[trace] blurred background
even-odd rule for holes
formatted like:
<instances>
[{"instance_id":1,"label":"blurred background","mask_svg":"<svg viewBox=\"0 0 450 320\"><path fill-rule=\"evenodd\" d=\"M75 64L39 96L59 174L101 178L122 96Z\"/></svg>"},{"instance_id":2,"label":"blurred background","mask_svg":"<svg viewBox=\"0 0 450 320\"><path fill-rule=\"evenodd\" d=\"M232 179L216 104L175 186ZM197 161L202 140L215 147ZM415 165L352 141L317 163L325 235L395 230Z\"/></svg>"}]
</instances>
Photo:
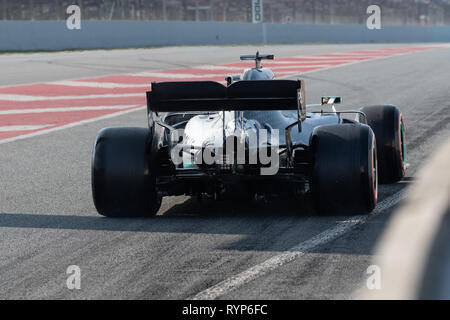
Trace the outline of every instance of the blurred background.
<instances>
[{"instance_id":1,"label":"blurred background","mask_svg":"<svg viewBox=\"0 0 450 320\"><path fill-rule=\"evenodd\" d=\"M148 20L171 21L207 21L230 22L252 22L252 15L251 0L102 0L74 0L70 1L48 0L0 0L0 20L63 20L68 17L64 9L73 3L80 6L83 19L92 20ZM264 23L327 24L366 24L366 10L369 5L375 4L382 8L382 14L383 24L394 25L450 25L450 0L386 0L382 1L364 0L263 0Z\"/></svg>"}]
</instances>

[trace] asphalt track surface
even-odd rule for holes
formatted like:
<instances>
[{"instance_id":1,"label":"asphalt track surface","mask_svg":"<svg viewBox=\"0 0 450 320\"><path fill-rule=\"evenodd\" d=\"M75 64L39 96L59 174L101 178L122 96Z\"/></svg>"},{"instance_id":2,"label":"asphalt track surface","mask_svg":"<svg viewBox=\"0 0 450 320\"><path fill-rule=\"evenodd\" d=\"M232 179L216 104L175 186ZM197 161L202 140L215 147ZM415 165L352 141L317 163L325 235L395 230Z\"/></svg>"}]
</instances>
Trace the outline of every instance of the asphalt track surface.
<instances>
[{"instance_id":1,"label":"asphalt track surface","mask_svg":"<svg viewBox=\"0 0 450 320\"><path fill-rule=\"evenodd\" d=\"M395 209L405 197L405 188L415 180L414 175L429 155L450 135L449 64L450 47L445 46L416 50L428 45L324 45L247 47L243 46L211 47L186 47L153 49L0 55L0 96L11 95L5 100L0 99L0 131L9 133L0 140L0 299L20 298L43 299L53 298L184 299L356 299L365 288L367 269L371 263L376 242ZM90 180L90 164L93 141L99 129L109 126L146 126L145 112L142 108L100 120L94 112L88 118L94 120L74 126L63 126L78 121L77 117L58 124L60 130L16 140L47 117L42 114L35 124L16 110L36 108L38 113L49 113L44 106L36 106L19 101L22 92L5 93L5 87L31 90L35 87L15 87L26 84L37 84L74 79L99 77L133 73L192 68L196 66L234 64L241 53L252 53L258 49L262 52L274 53L277 58L354 52L373 50L397 50L396 53L333 67L301 72L307 84L307 103L317 103L322 95L341 95L345 103L342 108L384 103L395 104L401 108L407 124L408 156L409 167L405 178L400 184L380 186L378 207L372 215L318 217L310 209L308 199L272 199L268 203L227 201L199 203L187 197L167 197L156 217L147 219L108 219L97 215L91 199ZM81 269L81 290L68 290L66 268L77 264ZM67 108L75 106L49 104L47 108ZM44 96L63 96L51 89ZM283 75L297 79L296 74Z\"/></svg>"}]
</instances>

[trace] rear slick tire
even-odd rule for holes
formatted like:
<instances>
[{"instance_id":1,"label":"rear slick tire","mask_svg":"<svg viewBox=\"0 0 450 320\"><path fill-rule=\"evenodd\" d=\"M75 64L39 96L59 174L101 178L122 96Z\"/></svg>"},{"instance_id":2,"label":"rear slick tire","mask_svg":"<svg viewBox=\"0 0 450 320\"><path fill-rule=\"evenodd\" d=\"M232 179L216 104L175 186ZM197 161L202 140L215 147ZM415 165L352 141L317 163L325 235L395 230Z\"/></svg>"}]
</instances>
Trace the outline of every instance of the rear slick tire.
<instances>
[{"instance_id":1,"label":"rear slick tire","mask_svg":"<svg viewBox=\"0 0 450 320\"><path fill-rule=\"evenodd\" d=\"M347 124L326 125L315 128L311 137L311 143L313 154L313 165L311 181L311 189L313 204L318 214L326 215L357 214L368 214L373 210L377 202L378 187L376 142L374 133L369 126L356 123Z\"/></svg>"},{"instance_id":2,"label":"rear slick tire","mask_svg":"<svg viewBox=\"0 0 450 320\"><path fill-rule=\"evenodd\" d=\"M150 163L150 157L148 148L150 140L150 131L145 128L138 128L126 127L124 128L110 128L102 129L98 134L94 144L91 173L93 201L99 214L109 217L137 217L154 216L159 209L161 201L156 192L155 185L155 180Z\"/></svg>"},{"instance_id":3,"label":"rear slick tire","mask_svg":"<svg viewBox=\"0 0 450 320\"><path fill-rule=\"evenodd\" d=\"M378 156L379 178L380 183L388 184L398 182L404 177L406 169L406 150L405 127L402 115L399 109L392 105L380 105L363 107L360 110L366 115L367 123L371 128L376 136ZM360 120L362 123L362 118L360 115Z\"/></svg>"}]
</instances>

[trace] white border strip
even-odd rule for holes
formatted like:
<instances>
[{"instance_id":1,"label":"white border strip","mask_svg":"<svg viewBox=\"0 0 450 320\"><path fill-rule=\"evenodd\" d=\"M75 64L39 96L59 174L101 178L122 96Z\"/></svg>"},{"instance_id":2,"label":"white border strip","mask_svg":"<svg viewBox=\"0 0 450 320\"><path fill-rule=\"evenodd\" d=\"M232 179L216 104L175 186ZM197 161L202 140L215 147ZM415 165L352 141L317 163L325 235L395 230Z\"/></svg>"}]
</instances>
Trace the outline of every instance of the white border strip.
<instances>
[{"instance_id":1,"label":"white border strip","mask_svg":"<svg viewBox=\"0 0 450 320\"><path fill-rule=\"evenodd\" d=\"M150 90L150 83L142 84L127 84L107 82L84 81L63 80L61 81L49 82L48 84L65 86L80 87L106 88L113 88L111 89L118 88L149 88Z\"/></svg>"},{"instance_id":2,"label":"white border strip","mask_svg":"<svg viewBox=\"0 0 450 320\"><path fill-rule=\"evenodd\" d=\"M132 74L133 76L148 77L166 78L171 79L199 79L215 77L222 77L226 78L224 74L199 74L177 73L172 73L166 72L168 73L158 72L143 72L139 73Z\"/></svg>"},{"instance_id":3,"label":"white border strip","mask_svg":"<svg viewBox=\"0 0 450 320\"><path fill-rule=\"evenodd\" d=\"M96 106L78 107L56 108L46 108L26 109L4 110L0 110L0 115L21 114L39 113L58 112L64 112L83 111L87 111L110 110L118 110L131 108L140 106L138 105L121 105L117 106Z\"/></svg>"},{"instance_id":4,"label":"white border strip","mask_svg":"<svg viewBox=\"0 0 450 320\"><path fill-rule=\"evenodd\" d=\"M23 131L27 131L41 129L46 127L51 126L51 124L47 124L45 125L18 125L4 126L0 126L0 132Z\"/></svg>"},{"instance_id":5,"label":"white border strip","mask_svg":"<svg viewBox=\"0 0 450 320\"><path fill-rule=\"evenodd\" d=\"M63 100L80 100L85 99L108 98L112 98L135 97L145 97L145 92L140 93L122 94L107 94L87 95L81 96L83 95L75 96L36 96L22 95L4 94L0 94L0 100L21 102L19 101L40 101Z\"/></svg>"},{"instance_id":6,"label":"white border strip","mask_svg":"<svg viewBox=\"0 0 450 320\"><path fill-rule=\"evenodd\" d=\"M279 77L276 79L283 79L290 78L294 76L298 76L306 74L318 72L328 70L344 67L351 66L357 64L371 62L379 60L389 59L390 58L413 54L415 53L419 53L426 52L430 50L440 49L444 46L441 46L437 47L433 47L429 48L426 50L421 50L402 53L385 56L376 57L364 60L358 60L350 62L348 62L344 64L335 65L324 68L301 72L296 74Z\"/></svg>"},{"instance_id":7,"label":"white border strip","mask_svg":"<svg viewBox=\"0 0 450 320\"><path fill-rule=\"evenodd\" d=\"M57 127L28 134L18 136L2 140L0 140L0 145L8 143L33 137L50 133L57 131L66 129L85 124L115 117L119 116L139 110L142 110L146 108L146 106L142 106L142 107L130 109L125 111L117 112L102 116L88 119L77 122L75 122L62 126Z\"/></svg>"}]
</instances>

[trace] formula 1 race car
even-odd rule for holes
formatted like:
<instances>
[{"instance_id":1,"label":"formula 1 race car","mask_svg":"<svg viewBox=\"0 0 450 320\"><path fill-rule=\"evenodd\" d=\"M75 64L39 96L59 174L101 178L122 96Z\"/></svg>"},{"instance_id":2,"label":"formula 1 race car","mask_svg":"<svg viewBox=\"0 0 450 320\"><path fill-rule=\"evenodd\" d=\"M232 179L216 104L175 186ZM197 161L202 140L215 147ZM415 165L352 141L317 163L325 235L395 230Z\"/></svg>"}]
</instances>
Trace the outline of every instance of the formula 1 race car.
<instances>
[{"instance_id":1,"label":"formula 1 race car","mask_svg":"<svg viewBox=\"0 0 450 320\"><path fill-rule=\"evenodd\" d=\"M405 126L399 109L391 105L367 106L355 111L337 111L334 106L342 101L340 97L323 97L320 105L306 105L304 80L274 80L274 72L261 66L261 59L274 59L273 55L258 54L241 56L242 60L255 59L256 67L245 70L241 76L226 76L227 86L211 81L174 82L152 83L152 90L147 93L148 128L105 128L99 132L94 145L92 164L92 188L94 204L101 215L112 217L151 216L158 211L163 196L178 195L205 196L217 199L228 192L256 196L279 194L297 195L310 194L316 211L321 214L338 212L352 214L370 213L377 204L378 183L395 183L405 175ZM311 106L322 107L317 111L306 110Z\"/></svg>"}]
</instances>

